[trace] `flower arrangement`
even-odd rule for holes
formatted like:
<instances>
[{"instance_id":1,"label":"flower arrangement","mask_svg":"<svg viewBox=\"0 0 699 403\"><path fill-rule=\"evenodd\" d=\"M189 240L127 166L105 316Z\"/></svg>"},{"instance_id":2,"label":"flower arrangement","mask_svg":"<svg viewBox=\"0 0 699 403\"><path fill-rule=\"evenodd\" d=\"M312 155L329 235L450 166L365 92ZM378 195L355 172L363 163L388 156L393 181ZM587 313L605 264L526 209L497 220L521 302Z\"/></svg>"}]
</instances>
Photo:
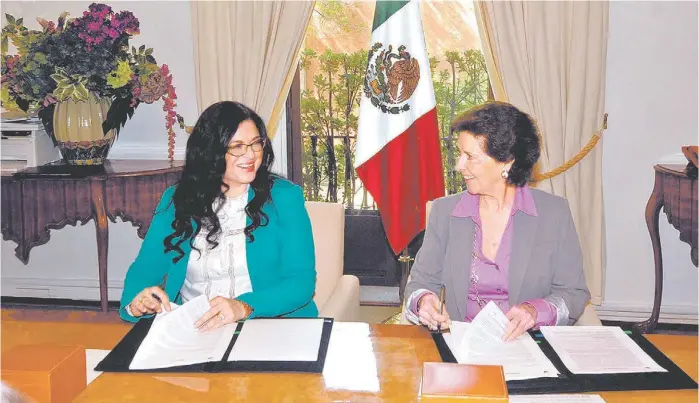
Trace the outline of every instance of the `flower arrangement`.
<instances>
[{"instance_id":1,"label":"flower arrangement","mask_svg":"<svg viewBox=\"0 0 699 403\"><path fill-rule=\"evenodd\" d=\"M138 19L129 11L114 12L110 6L93 2L80 18L67 19L68 13L61 14L56 23L38 17L42 30L29 30L23 24L23 19L6 14L7 23L1 32L2 74L0 100L6 110L20 110L38 115L53 139L52 118L56 103L68 100L81 101L87 100L91 96L112 101L101 129L105 134L112 130L117 134L134 112L140 103L153 103L162 99L168 138L168 157L173 160L175 134L173 129L177 115L175 111L177 96L167 64L158 65L153 55L153 49L142 46L137 49L129 46L129 39L140 33ZM10 41L17 50L17 54L8 55Z\"/></svg>"}]
</instances>

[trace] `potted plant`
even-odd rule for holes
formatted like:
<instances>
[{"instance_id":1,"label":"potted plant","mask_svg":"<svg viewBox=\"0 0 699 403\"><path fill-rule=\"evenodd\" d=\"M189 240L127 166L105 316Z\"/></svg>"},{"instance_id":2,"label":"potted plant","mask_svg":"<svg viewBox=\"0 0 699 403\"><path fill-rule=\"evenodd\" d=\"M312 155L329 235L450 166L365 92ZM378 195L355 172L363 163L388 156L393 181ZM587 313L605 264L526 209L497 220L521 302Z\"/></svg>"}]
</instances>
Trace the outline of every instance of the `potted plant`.
<instances>
[{"instance_id":1,"label":"potted plant","mask_svg":"<svg viewBox=\"0 0 699 403\"><path fill-rule=\"evenodd\" d=\"M37 18L43 30L29 30L23 24L23 19L6 14L6 24L1 31L2 61L1 102L6 110L20 110L39 117L67 163L78 165L102 164L120 130L141 102L150 103L162 100L168 135L168 157L173 160L176 116L175 110L177 97L167 65L158 65L153 55L153 49L142 46L138 49L129 46L129 40L139 33L139 20L129 11L114 12L109 5L94 3L79 18L67 19L68 13L61 14L56 23ZM16 54L8 54L10 42L15 46Z\"/></svg>"}]
</instances>

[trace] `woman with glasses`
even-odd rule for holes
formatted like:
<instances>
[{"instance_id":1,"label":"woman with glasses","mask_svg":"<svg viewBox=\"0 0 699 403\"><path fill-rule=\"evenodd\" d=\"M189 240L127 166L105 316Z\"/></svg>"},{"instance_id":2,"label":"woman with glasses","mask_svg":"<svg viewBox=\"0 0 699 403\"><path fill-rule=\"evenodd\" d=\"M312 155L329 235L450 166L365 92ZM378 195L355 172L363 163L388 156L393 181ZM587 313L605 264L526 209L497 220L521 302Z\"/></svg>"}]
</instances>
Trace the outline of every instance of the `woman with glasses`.
<instances>
[{"instance_id":1,"label":"woman with glasses","mask_svg":"<svg viewBox=\"0 0 699 403\"><path fill-rule=\"evenodd\" d=\"M202 332L251 317L273 317L280 316L317 317L317 308L312 300L316 277L313 238L301 188L269 172L274 159L271 143L262 120L254 111L239 103L227 101L211 105L200 116L187 142L186 160L181 180L164 192L139 253L127 273L121 301L120 315L124 320L133 321L171 308L169 302L184 303L204 294L212 307L195 324Z\"/></svg>"}]
</instances>

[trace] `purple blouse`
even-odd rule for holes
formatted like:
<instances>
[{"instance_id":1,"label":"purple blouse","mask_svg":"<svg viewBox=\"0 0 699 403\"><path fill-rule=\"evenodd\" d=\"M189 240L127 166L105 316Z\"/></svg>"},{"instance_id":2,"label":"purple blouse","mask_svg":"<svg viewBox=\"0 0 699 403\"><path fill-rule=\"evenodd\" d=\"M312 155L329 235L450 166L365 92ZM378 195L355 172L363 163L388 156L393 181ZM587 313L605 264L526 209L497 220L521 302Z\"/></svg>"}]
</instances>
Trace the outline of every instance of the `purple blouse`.
<instances>
[{"instance_id":1,"label":"purple blouse","mask_svg":"<svg viewBox=\"0 0 699 403\"><path fill-rule=\"evenodd\" d=\"M529 188L525 186L516 188L515 197L511 213L494 260L487 258L482 252L482 243L483 239L481 221L479 210L480 196L465 192L453 211L452 216L472 219L475 225L475 239L464 241L474 243L471 267L463 269L469 270L469 289L467 299L467 315L463 320L470 322L489 301L494 301L499 308L505 313L509 310L508 293L508 275L513 233L513 217L518 211L533 216L538 215L534 199ZM537 312L537 320L536 327L543 326L556 325L556 310L554 306L543 299L535 299L524 302L533 306ZM417 303L420 297L430 291L418 290L419 295L412 295L410 309L417 315Z\"/></svg>"}]
</instances>

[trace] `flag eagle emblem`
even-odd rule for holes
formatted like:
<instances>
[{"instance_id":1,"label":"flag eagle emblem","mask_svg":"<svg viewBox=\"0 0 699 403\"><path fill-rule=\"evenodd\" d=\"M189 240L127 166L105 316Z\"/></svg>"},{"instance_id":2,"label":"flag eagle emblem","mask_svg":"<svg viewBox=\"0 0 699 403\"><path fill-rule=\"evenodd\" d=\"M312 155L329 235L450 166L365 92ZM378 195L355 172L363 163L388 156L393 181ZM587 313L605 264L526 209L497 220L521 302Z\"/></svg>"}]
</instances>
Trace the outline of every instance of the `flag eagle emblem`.
<instances>
[{"instance_id":1,"label":"flag eagle emblem","mask_svg":"<svg viewBox=\"0 0 699 403\"><path fill-rule=\"evenodd\" d=\"M382 43L376 42L368 52L368 64L364 84L364 95L370 99L373 106L377 107L384 113L398 114L409 110L411 106L407 102L414 92L420 80L420 68L418 60L412 57L404 45L400 45L395 53L391 44L386 50Z\"/></svg>"}]
</instances>

